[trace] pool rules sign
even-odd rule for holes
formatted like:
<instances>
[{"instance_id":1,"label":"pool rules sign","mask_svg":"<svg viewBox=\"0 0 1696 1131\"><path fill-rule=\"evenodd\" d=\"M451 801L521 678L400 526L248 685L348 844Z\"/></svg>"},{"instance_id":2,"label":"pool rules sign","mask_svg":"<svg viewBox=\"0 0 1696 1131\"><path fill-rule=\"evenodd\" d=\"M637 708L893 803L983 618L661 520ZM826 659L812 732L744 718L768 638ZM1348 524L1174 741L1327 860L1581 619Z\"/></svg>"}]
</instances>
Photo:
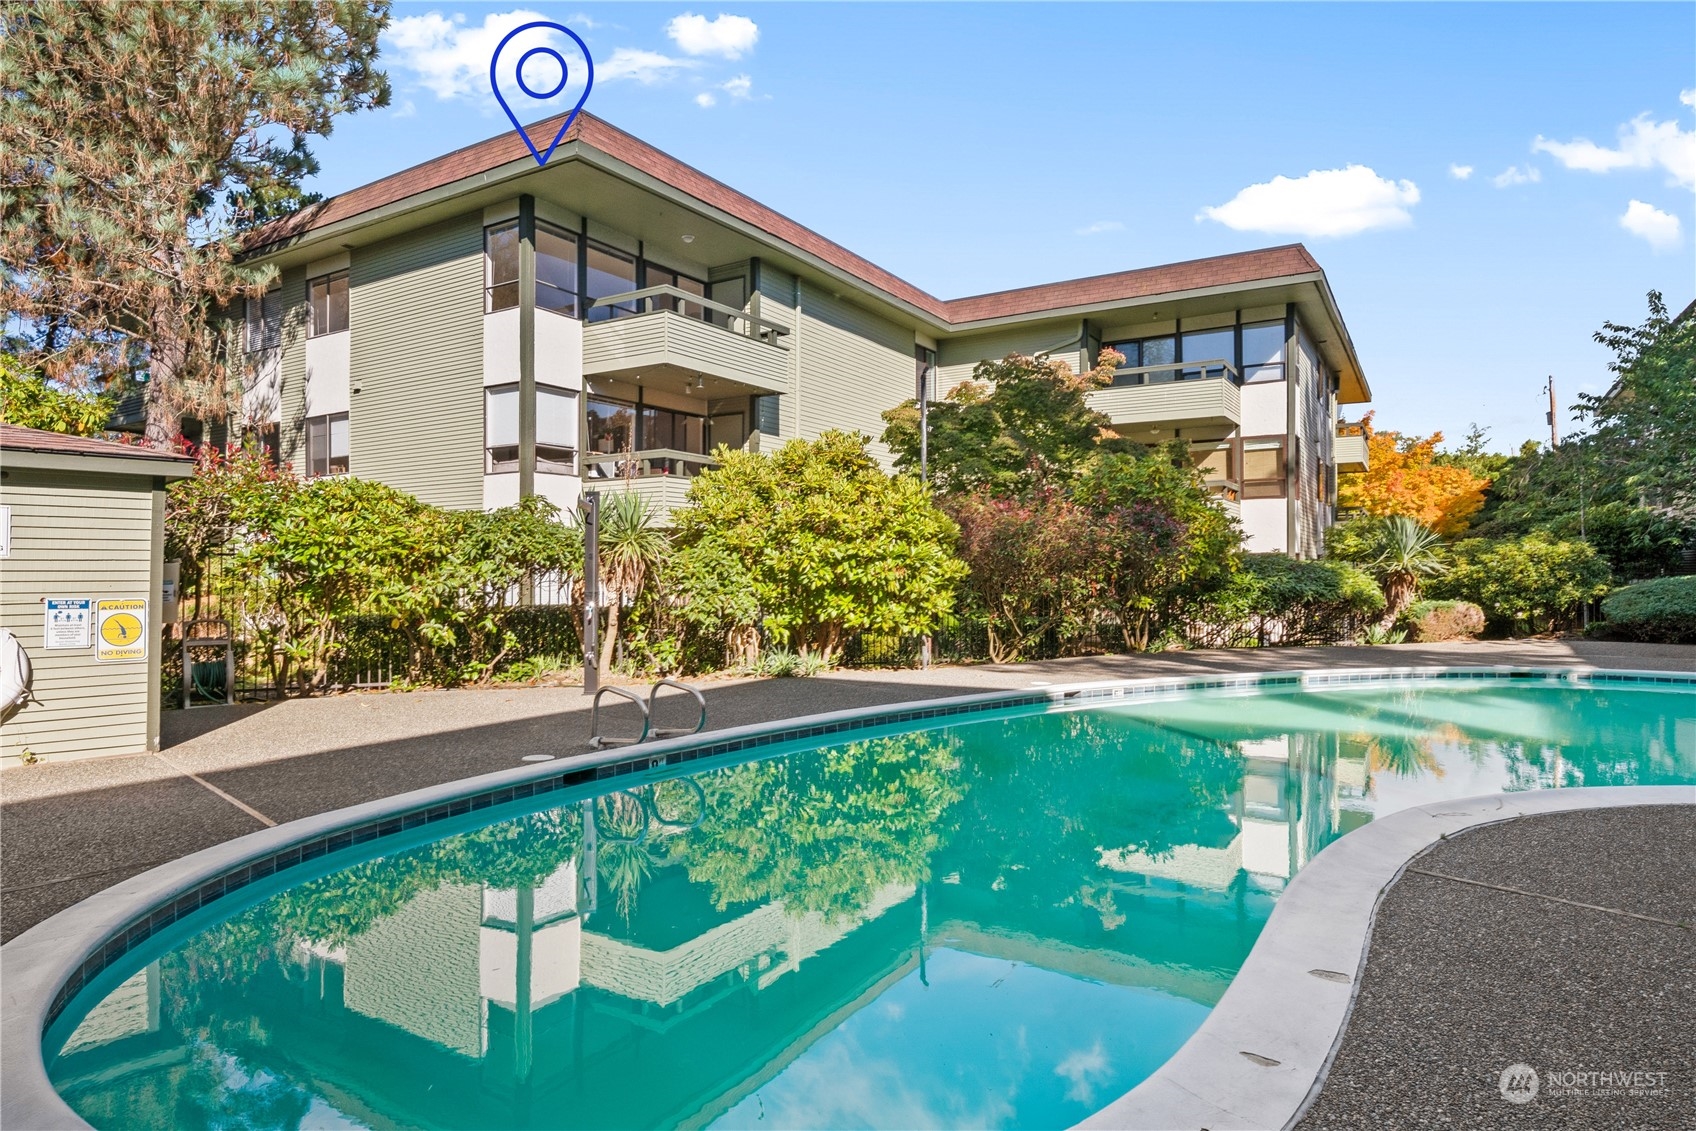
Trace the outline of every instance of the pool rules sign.
<instances>
[{"instance_id":1,"label":"pool rules sign","mask_svg":"<svg viewBox=\"0 0 1696 1131\"><path fill-rule=\"evenodd\" d=\"M146 599L105 599L97 601L95 638L97 647L96 658L98 662L113 662L145 660L148 652L147 603Z\"/></svg>"}]
</instances>

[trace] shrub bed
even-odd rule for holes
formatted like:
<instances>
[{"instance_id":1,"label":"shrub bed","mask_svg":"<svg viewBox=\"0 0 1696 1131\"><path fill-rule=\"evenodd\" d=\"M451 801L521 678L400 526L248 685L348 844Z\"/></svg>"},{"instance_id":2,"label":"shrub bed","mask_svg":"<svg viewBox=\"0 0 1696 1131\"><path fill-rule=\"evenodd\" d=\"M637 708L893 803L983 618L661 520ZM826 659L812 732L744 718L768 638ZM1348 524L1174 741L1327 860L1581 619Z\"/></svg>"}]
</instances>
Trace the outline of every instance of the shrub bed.
<instances>
[{"instance_id":1,"label":"shrub bed","mask_svg":"<svg viewBox=\"0 0 1696 1131\"><path fill-rule=\"evenodd\" d=\"M1592 627L1594 634L1613 639L1660 643L1696 643L1696 575L1656 579L1629 585L1614 592L1602 601L1604 621Z\"/></svg>"}]
</instances>

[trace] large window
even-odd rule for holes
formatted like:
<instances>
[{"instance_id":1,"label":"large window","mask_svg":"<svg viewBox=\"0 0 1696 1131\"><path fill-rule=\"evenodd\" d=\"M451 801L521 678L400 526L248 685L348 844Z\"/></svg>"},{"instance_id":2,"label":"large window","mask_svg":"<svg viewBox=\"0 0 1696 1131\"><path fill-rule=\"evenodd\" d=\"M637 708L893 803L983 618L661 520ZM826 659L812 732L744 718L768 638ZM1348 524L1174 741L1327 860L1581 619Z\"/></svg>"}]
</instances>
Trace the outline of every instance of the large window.
<instances>
[{"instance_id":1,"label":"large window","mask_svg":"<svg viewBox=\"0 0 1696 1131\"><path fill-rule=\"evenodd\" d=\"M1202 472L1207 482L1235 481L1235 446L1230 440L1213 442L1191 443L1189 450L1191 465Z\"/></svg>"},{"instance_id":2,"label":"large window","mask_svg":"<svg viewBox=\"0 0 1696 1131\"><path fill-rule=\"evenodd\" d=\"M1282 437L1261 437L1244 439L1242 457L1243 495L1245 499L1284 497L1286 487L1285 441Z\"/></svg>"},{"instance_id":3,"label":"large window","mask_svg":"<svg viewBox=\"0 0 1696 1131\"><path fill-rule=\"evenodd\" d=\"M635 404L592 396L587 405L587 450L593 454L604 455L634 451Z\"/></svg>"},{"instance_id":4,"label":"large window","mask_svg":"<svg viewBox=\"0 0 1696 1131\"><path fill-rule=\"evenodd\" d=\"M536 307L573 317L577 314L578 266L577 238L574 234L539 221L536 226ZM486 229L486 311L491 312L519 306L519 247L518 222L513 220Z\"/></svg>"},{"instance_id":5,"label":"large window","mask_svg":"<svg viewBox=\"0 0 1696 1131\"><path fill-rule=\"evenodd\" d=\"M649 261L645 267L645 283L647 287L670 285L703 299L707 298L707 286L705 282ZM691 318L702 319L707 314L706 307L670 296L656 296L651 302L650 309L675 311Z\"/></svg>"},{"instance_id":6,"label":"large window","mask_svg":"<svg viewBox=\"0 0 1696 1131\"><path fill-rule=\"evenodd\" d=\"M280 343L281 317L281 289L272 289L259 298L249 298L245 300L245 348L247 352L256 352L276 348Z\"/></svg>"},{"instance_id":7,"label":"large window","mask_svg":"<svg viewBox=\"0 0 1696 1131\"><path fill-rule=\"evenodd\" d=\"M1144 367L1172 365L1176 360L1176 337L1168 335L1157 337L1111 343L1106 347L1117 351L1126 357L1120 370L1128 370ZM1166 382L1174 379L1177 371L1170 369L1144 373L1122 372L1114 378L1113 385L1119 386Z\"/></svg>"},{"instance_id":8,"label":"large window","mask_svg":"<svg viewBox=\"0 0 1696 1131\"><path fill-rule=\"evenodd\" d=\"M636 261L634 256L591 240L587 246L587 298L592 301L636 290ZM608 306L597 303L588 308L588 321L601 321L638 313L638 303L632 302Z\"/></svg>"},{"instance_id":9,"label":"large window","mask_svg":"<svg viewBox=\"0 0 1696 1131\"><path fill-rule=\"evenodd\" d=\"M536 471L546 473L575 474L576 468L577 400L574 392L538 385L537 393ZM487 467L488 472L511 472L519 469L518 385L489 386L485 392Z\"/></svg>"},{"instance_id":10,"label":"large window","mask_svg":"<svg viewBox=\"0 0 1696 1131\"><path fill-rule=\"evenodd\" d=\"M308 297L310 312L308 327L309 338L346 331L349 325L349 309L348 272L344 270L308 281Z\"/></svg>"},{"instance_id":11,"label":"large window","mask_svg":"<svg viewBox=\"0 0 1696 1131\"><path fill-rule=\"evenodd\" d=\"M1206 330L1184 332L1181 336L1181 359L1186 362L1222 362L1235 366L1236 351L1234 326ZM1225 373L1223 366L1215 365L1187 366L1178 374L1180 380L1223 377Z\"/></svg>"},{"instance_id":12,"label":"large window","mask_svg":"<svg viewBox=\"0 0 1696 1131\"><path fill-rule=\"evenodd\" d=\"M1285 324L1281 321L1247 324L1242 327L1243 375L1245 383L1279 381L1285 379Z\"/></svg>"},{"instance_id":13,"label":"large window","mask_svg":"<svg viewBox=\"0 0 1696 1131\"><path fill-rule=\"evenodd\" d=\"M308 477L348 474L349 470L349 418L347 412L308 418L306 422L306 460Z\"/></svg>"},{"instance_id":14,"label":"large window","mask_svg":"<svg viewBox=\"0 0 1696 1131\"><path fill-rule=\"evenodd\" d=\"M677 411L653 406L644 406L641 411L642 425L637 443L642 450L665 449L702 454L706 452L706 419L704 415Z\"/></svg>"}]
</instances>

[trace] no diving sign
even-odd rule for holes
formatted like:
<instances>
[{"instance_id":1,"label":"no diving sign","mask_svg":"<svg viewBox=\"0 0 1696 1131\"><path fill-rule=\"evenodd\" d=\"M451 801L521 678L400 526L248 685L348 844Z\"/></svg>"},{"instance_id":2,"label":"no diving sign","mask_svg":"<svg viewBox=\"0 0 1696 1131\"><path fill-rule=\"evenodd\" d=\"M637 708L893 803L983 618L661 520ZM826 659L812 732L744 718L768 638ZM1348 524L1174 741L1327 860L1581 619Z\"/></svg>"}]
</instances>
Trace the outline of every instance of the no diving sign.
<instances>
[{"instance_id":1,"label":"no diving sign","mask_svg":"<svg viewBox=\"0 0 1696 1131\"><path fill-rule=\"evenodd\" d=\"M96 611L96 627L97 661L104 662L145 660L148 652L147 603L146 599L106 599L98 601Z\"/></svg>"}]
</instances>

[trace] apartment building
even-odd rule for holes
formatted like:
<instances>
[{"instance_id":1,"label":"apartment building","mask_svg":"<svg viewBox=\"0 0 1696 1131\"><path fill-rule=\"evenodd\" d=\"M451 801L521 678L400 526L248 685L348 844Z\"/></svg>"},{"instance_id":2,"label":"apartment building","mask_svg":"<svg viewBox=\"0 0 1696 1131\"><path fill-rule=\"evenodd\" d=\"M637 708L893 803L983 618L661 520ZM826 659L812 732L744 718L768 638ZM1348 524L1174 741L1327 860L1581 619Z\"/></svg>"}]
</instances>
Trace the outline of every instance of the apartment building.
<instances>
[{"instance_id":1,"label":"apartment building","mask_svg":"<svg viewBox=\"0 0 1696 1131\"><path fill-rule=\"evenodd\" d=\"M1324 271L1303 246L1291 245L951 300L938 299L763 205L589 114L580 114L547 165L539 168L516 133L503 134L343 194L257 233L251 255L280 269L273 292L247 306L244 338L251 366L242 422L306 475L349 473L382 481L442 507L492 508L535 493L569 509L586 489L636 491L669 513L718 446L762 448L840 428L880 437L883 411L920 394L940 399L983 359L1041 353L1087 369L1108 346L1126 355L1115 381L1092 398L1124 436L1149 443L1183 439L1226 509L1241 519L1251 549L1316 556L1334 514L1336 474L1364 461L1364 443L1339 433L1341 406L1365 403L1370 393Z\"/></svg>"}]
</instances>

